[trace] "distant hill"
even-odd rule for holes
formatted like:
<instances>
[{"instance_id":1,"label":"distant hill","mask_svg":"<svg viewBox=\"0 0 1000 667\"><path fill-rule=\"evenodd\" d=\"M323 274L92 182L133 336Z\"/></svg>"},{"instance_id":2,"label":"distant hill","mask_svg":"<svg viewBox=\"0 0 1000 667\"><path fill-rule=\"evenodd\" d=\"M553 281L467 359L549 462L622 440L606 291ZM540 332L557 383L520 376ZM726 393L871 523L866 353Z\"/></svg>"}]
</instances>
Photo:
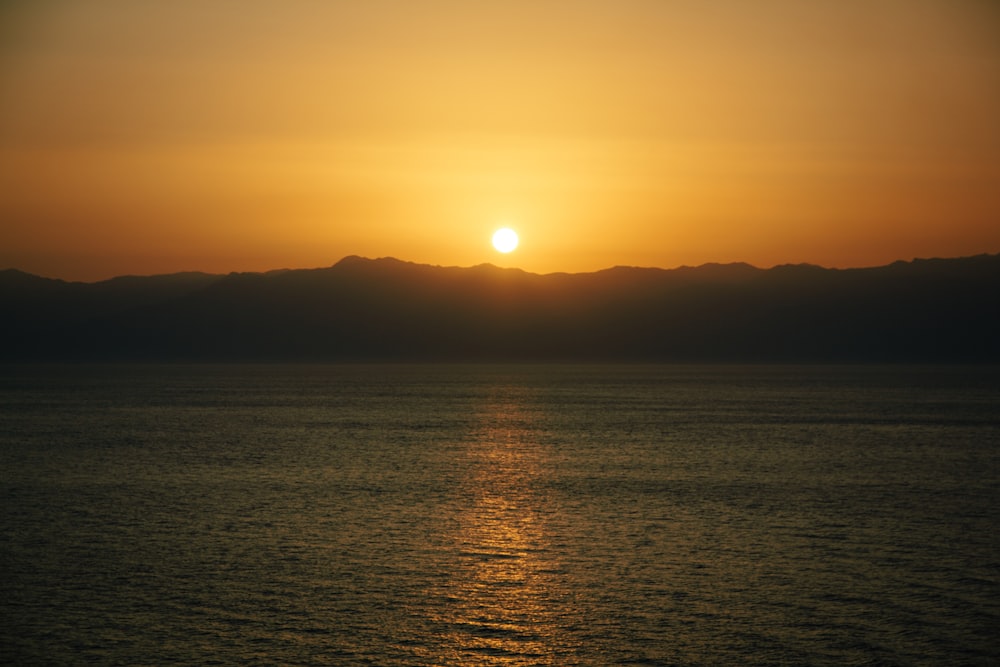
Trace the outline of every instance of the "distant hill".
<instances>
[{"instance_id":1,"label":"distant hill","mask_svg":"<svg viewBox=\"0 0 1000 667\"><path fill-rule=\"evenodd\" d=\"M75 283L43 278L14 270L0 271L0 361L623 361L706 362L1000 362L1000 254L964 258L917 260L875 268L836 270L807 265L787 265L764 270L740 263L672 269L617 267L593 273L540 275L487 265L465 268L427 266L390 259L346 258L330 268L221 275L193 273L145 277L123 277L96 283Z\"/></svg>"}]
</instances>

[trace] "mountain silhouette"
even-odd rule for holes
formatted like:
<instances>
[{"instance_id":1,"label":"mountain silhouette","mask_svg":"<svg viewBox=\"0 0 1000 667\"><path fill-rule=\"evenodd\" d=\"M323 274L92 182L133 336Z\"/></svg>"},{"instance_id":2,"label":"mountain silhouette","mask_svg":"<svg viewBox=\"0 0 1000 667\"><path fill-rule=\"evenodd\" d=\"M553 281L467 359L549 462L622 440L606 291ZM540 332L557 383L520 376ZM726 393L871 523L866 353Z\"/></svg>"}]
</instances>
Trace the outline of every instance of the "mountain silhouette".
<instances>
[{"instance_id":1,"label":"mountain silhouette","mask_svg":"<svg viewBox=\"0 0 1000 667\"><path fill-rule=\"evenodd\" d=\"M830 269L809 265L786 265L764 270L745 264L717 264L671 269L616 267L592 273L542 275L487 265L465 268L429 266L387 258L348 257L328 268L220 275L189 273L145 277L127 276L96 283L79 283L48 279L13 270L0 271L0 360L11 361L648 361L677 362L929 362L1000 363L1000 254L962 258L918 260L865 269Z\"/></svg>"}]
</instances>

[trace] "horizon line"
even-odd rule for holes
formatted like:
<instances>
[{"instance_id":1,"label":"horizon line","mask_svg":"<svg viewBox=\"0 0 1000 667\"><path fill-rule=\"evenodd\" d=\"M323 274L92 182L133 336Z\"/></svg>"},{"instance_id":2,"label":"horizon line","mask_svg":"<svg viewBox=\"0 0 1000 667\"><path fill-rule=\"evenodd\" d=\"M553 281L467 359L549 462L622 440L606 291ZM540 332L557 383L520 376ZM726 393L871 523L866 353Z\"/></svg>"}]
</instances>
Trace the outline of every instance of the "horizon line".
<instances>
[{"instance_id":1,"label":"horizon line","mask_svg":"<svg viewBox=\"0 0 1000 667\"><path fill-rule=\"evenodd\" d=\"M391 262L429 268L469 270L480 268L488 268L500 271L511 271L543 277L550 276L590 275L614 270L627 269L649 271L666 271L690 270L708 267L725 267L740 266L762 271L785 267L810 267L830 271L845 271L878 269L902 263L907 264L925 261L948 261L1000 255L998 251L956 256L912 257L908 259L898 259L883 264L845 267L830 267L809 262L786 262L765 267L738 260L729 262L711 261L695 265L683 264L671 267L646 266L618 264L591 271L555 271L543 273L529 271L516 266L504 267L487 262L467 266L436 264L403 259L393 256L370 257L354 254L345 255L331 265L306 267L285 267L256 271L209 272L196 269L147 274L126 273L93 280L76 280L37 274L13 266L0 269L0 273L14 272L47 280L73 284L94 284L128 278L146 278L187 275L224 276L241 275L264 275L297 271L314 271L331 269L346 262L361 260L367 262Z\"/></svg>"}]
</instances>

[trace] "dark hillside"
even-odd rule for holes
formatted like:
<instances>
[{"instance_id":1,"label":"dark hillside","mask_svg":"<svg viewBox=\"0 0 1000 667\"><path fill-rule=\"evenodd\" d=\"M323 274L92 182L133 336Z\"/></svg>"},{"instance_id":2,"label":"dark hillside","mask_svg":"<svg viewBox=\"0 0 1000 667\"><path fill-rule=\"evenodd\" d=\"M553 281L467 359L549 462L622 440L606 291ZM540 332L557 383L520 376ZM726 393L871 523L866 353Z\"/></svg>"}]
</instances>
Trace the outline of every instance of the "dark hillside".
<instances>
[{"instance_id":1,"label":"dark hillside","mask_svg":"<svg viewBox=\"0 0 1000 667\"><path fill-rule=\"evenodd\" d=\"M394 260L349 257L329 268L215 276L200 274L122 278L91 284L50 280L14 271L0 272L0 309L5 323L0 338L0 358L8 361L69 360L341 361L346 360L550 360L754 362L1000 362L1000 255L985 255L967 258L920 260L867 269L836 270L793 264L764 270L741 264L687 267L671 270L618 267L593 273L540 275L485 265L468 268L436 267Z\"/></svg>"}]
</instances>

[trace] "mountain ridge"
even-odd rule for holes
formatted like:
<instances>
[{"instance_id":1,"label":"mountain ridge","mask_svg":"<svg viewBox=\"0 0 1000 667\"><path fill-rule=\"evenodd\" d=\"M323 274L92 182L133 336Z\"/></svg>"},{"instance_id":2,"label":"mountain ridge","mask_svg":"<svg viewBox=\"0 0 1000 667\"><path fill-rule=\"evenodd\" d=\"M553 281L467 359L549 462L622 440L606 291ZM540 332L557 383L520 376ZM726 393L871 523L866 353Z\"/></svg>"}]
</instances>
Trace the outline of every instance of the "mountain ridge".
<instances>
[{"instance_id":1,"label":"mountain ridge","mask_svg":"<svg viewBox=\"0 0 1000 667\"><path fill-rule=\"evenodd\" d=\"M0 288L10 276L56 283L92 285L139 279L176 279L200 277L210 277L217 278L240 275L271 275L295 272L329 271L342 267L379 265L383 266L414 267L455 271L490 270L523 274L542 277L594 275L620 271L667 273L684 273L704 271L771 271L777 269L797 268L841 272L877 270L897 266L918 264L962 261L998 257L1000 253L981 253L957 258L915 258L911 260L897 260L885 265L839 268L809 263L784 263L765 268L745 262L708 262L697 265L680 265L672 268L630 265L615 265L594 271L535 273L516 267L502 267L486 262L466 267L454 265L437 265L404 260L391 256L372 258L356 255L348 255L328 266L297 268L281 268L262 271L233 271L226 273L211 273L200 271L181 271L162 274L124 274L94 281L81 281L50 277L32 273L13 267L0 269Z\"/></svg>"},{"instance_id":2,"label":"mountain ridge","mask_svg":"<svg viewBox=\"0 0 1000 667\"><path fill-rule=\"evenodd\" d=\"M761 269L742 262L670 269L618 266L593 272L538 274L486 264L469 267L432 266L391 258L346 257L329 267L220 274L189 272L148 276L122 276L94 283L66 282L11 269L0 271L0 310L6 323L0 332L0 361L548 361L777 362L1000 362L1000 254L968 257L921 259L868 268L837 269L790 264Z\"/></svg>"}]
</instances>

